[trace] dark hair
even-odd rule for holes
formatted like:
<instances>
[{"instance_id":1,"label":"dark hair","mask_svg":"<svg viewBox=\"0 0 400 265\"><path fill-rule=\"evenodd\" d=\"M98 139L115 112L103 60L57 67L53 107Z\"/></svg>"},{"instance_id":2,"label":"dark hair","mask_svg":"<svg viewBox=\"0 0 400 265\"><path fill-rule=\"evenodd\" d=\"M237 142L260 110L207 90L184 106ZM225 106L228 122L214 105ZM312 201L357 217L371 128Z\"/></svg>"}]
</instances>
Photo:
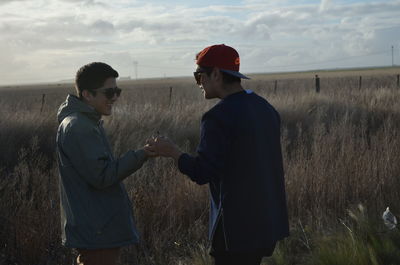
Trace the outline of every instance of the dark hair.
<instances>
[{"instance_id":1,"label":"dark hair","mask_svg":"<svg viewBox=\"0 0 400 265\"><path fill-rule=\"evenodd\" d=\"M234 76L222 71L219 72L222 74L223 83L225 84L229 84L236 83L236 82L241 83L241 78ZM213 71L213 67L207 67L199 66L203 69L204 69L207 75L210 76L211 72Z\"/></svg>"},{"instance_id":2,"label":"dark hair","mask_svg":"<svg viewBox=\"0 0 400 265\"><path fill-rule=\"evenodd\" d=\"M93 62L83 66L77 71L75 79L75 86L77 94L81 99L82 95L82 91L86 89L90 91L91 90L96 89L102 86L107 79L111 77L117 78L119 75L117 71L107 64L100 62ZM91 91L93 94L95 92Z\"/></svg>"}]
</instances>

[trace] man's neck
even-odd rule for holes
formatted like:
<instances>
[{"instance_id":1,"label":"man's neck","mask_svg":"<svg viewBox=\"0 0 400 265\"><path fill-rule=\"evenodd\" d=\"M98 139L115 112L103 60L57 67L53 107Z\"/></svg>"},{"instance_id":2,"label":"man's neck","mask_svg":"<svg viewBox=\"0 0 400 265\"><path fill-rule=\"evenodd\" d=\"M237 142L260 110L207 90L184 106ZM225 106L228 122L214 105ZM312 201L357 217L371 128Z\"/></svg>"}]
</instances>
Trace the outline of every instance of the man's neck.
<instances>
[{"instance_id":1,"label":"man's neck","mask_svg":"<svg viewBox=\"0 0 400 265\"><path fill-rule=\"evenodd\" d=\"M232 83L234 84L225 85L220 91L220 98L222 99L232 94L243 91L244 90L240 83Z\"/></svg>"}]
</instances>

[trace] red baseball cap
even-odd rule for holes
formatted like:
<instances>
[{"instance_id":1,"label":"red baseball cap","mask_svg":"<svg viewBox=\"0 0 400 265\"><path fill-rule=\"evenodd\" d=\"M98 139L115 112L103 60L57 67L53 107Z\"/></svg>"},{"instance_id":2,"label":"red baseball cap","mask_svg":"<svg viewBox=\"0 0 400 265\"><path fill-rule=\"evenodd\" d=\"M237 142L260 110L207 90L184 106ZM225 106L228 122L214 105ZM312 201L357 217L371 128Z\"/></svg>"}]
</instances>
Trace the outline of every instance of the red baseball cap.
<instances>
[{"instance_id":1,"label":"red baseball cap","mask_svg":"<svg viewBox=\"0 0 400 265\"><path fill-rule=\"evenodd\" d=\"M240 62L240 58L238 52L233 48L229 46L223 44L218 45L214 45L207 47L197 54L196 61L197 65L205 67L218 67L222 71L231 75L241 78L246 79L251 79L244 75L239 72Z\"/></svg>"}]
</instances>

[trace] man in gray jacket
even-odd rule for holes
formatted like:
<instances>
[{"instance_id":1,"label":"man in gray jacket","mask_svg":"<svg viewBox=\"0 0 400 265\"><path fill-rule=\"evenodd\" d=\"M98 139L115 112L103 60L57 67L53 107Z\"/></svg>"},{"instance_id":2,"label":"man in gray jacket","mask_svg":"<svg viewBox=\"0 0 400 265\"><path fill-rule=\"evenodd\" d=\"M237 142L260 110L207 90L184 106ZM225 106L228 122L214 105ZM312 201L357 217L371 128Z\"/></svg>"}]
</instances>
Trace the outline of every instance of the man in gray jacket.
<instances>
[{"instance_id":1,"label":"man in gray jacket","mask_svg":"<svg viewBox=\"0 0 400 265\"><path fill-rule=\"evenodd\" d=\"M148 146L136 151L131 150L119 158L114 157L103 127L101 117L111 115L113 105L121 94L121 89L117 87L116 80L118 73L108 65L104 63L94 62L80 68L76 75L75 84L77 96L69 95L58 111L58 118L59 126L56 139L60 178L61 217L62 229L62 241L65 246L77 249L78 253L77 263L83 265L112 265L116 264L120 247L138 243L138 234L133 217L132 206L122 181L141 167L146 160L152 153Z\"/></svg>"}]
</instances>

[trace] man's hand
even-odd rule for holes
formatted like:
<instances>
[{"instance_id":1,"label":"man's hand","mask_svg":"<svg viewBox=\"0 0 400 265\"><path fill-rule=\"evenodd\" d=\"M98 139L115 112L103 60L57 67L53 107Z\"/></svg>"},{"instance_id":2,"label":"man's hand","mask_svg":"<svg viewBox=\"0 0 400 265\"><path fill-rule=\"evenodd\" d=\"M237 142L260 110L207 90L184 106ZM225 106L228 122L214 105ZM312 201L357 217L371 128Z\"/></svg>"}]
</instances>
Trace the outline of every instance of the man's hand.
<instances>
[{"instance_id":1,"label":"man's hand","mask_svg":"<svg viewBox=\"0 0 400 265\"><path fill-rule=\"evenodd\" d=\"M143 149L145 152L148 158L149 157L154 157L158 156L156 152L154 147L149 145L150 144L146 144L143 148Z\"/></svg>"},{"instance_id":2,"label":"man's hand","mask_svg":"<svg viewBox=\"0 0 400 265\"><path fill-rule=\"evenodd\" d=\"M149 147L149 149L153 151L157 156L170 157L172 158L177 162L179 158L182 153L178 147L171 140L166 137L162 136L158 136L148 139L146 142Z\"/></svg>"}]
</instances>

